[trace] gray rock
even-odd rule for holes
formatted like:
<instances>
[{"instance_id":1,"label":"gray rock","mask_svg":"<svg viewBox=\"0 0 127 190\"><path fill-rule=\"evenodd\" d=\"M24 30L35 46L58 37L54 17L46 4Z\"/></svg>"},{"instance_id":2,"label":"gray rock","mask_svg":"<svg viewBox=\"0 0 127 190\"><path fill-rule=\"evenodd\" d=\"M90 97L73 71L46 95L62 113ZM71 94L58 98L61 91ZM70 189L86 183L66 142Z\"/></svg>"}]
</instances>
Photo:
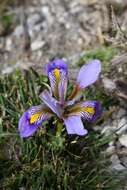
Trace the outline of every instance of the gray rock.
<instances>
[{"instance_id":1,"label":"gray rock","mask_svg":"<svg viewBox=\"0 0 127 190\"><path fill-rule=\"evenodd\" d=\"M121 145L127 147L127 134L122 135L119 139L119 143L120 141Z\"/></svg>"},{"instance_id":2,"label":"gray rock","mask_svg":"<svg viewBox=\"0 0 127 190\"><path fill-rule=\"evenodd\" d=\"M31 46L31 50L34 51L41 49L45 44L45 42L44 41L34 40L36 41L32 42Z\"/></svg>"},{"instance_id":3,"label":"gray rock","mask_svg":"<svg viewBox=\"0 0 127 190\"><path fill-rule=\"evenodd\" d=\"M117 135L121 135L125 133L127 130L127 124L126 124L118 130L116 132Z\"/></svg>"},{"instance_id":4,"label":"gray rock","mask_svg":"<svg viewBox=\"0 0 127 190\"><path fill-rule=\"evenodd\" d=\"M120 129L120 128L125 126L126 124L127 126L127 117L123 117L119 122L118 125L118 129Z\"/></svg>"},{"instance_id":5,"label":"gray rock","mask_svg":"<svg viewBox=\"0 0 127 190\"><path fill-rule=\"evenodd\" d=\"M120 164L120 162L119 158L117 154L113 154L110 159L113 165Z\"/></svg>"},{"instance_id":6,"label":"gray rock","mask_svg":"<svg viewBox=\"0 0 127 190\"><path fill-rule=\"evenodd\" d=\"M121 161L123 165L127 168L127 157L123 156L125 157L120 158Z\"/></svg>"},{"instance_id":7,"label":"gray rock","mask_svg":"<svg viewBox=\"0 0 127 190\"><path fill-rule=\"evenodd\" d=\"M110 91L111 91L115 89L116 89L116 85L114 81L110 79L106 78L103 78L102 81L105 89L106 89Z\"/></svg>"},{"instance_id":8,"label":"gray rock","mask_svg":"<svg viewBox=\"0 0 127 190\"><path fill-rule=\"evenodd\" d=\"M114 164L116 165L112 165L111 167L113 170L122 171L127 169L121 164Z\"/></svg>"},{"instance_id":9,"label":"gray rock","mask_svg":"<svg viewBox=\"0 0 127 190\"><path fill-rule=\"evenodd\" d=\"M19 37L23 35L24 34L24 30L23 25L18 25L15 29L13 33L14 36Z\"/></svg>"},{"instance_id":10,"label":"gray rock","mask_svg":"<svg viewBox=\"0 0 127 190\"><path fill-rule=\"evenodd\" d=\"M5 48L7 51L11 51L13 43L12 45L12 40L9 36L6 40L6 43Z\"/></svg>"},{"instance_id":11,"label":"gray rock","mask_svg":"<svg viewBox=\"0 0 127 190\"><path fill-rule=\"evenodd\" d=\"M106 149L106 154L111 155L115 152L115 146L111 146Z\"/></svg>"},{"instance_id":12,"label":"gray rock","mask_svg":"<svg viewBox=\"0 0 127 190\"><path fill-rule=\"evenodd\" d=\"M110 126L105 126L101 132L101 134L105 134L107 136L111 134L112 132L112 130Z\"/></svg>"},{"instance_id":13,"label":"gray rock","mask_svg":"<svg viewBox=\"0 0 127 190\"><path fill-rule=\"evenodd\" d=\"M125 110L126 109L120 108L118 112L117 111L117 115L116 113L115 116L116 118L120 118L126 115L127 114Z\"/></svg>"},{"instance_id":14,"label":"gray rock","mask_svg":"<svg viewBox=\"0 0 127 190\"><path fill-rule=\"evenodd\" d=\"M29 16L27 20L28 26L30 29L34 27L34 26L40 19L40 15L36 13L34 14L33 14L30 16Z\"/></svg>"}]
</instances>

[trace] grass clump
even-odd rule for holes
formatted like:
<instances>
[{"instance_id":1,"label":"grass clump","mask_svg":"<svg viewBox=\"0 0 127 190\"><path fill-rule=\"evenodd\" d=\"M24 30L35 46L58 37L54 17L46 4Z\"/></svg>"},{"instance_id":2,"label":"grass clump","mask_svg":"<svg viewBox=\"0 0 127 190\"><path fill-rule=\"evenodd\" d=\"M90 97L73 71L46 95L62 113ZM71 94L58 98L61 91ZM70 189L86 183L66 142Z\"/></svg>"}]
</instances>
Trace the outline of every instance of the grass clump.
<instances>
[{"instance_id":1,"label":"grass clump","mask_svg":"<svg viewBox=\"0 0 127 190\"><path fill-rule=\"evenodd\" d=\"M109 163L102 153L102 151L110 140L91 130L88 135L89 136L84 137L70 136L66 134L65 130L63 130L62 136L55 136L54 130L53 119L46 123L45 122L46 129L40 129L34 136L27 139L20 139L17 129L18 121L21 114L32 105L36 105L40 103L38 96L39 93L43 90L45 82L47 82L47 78L45 76L41 76L32 70L23 72L17 71L11 75L5 76L0 78L0 150L0 189L15 190L22 188L30 190L58 190L86 190L101 190L105 189L110 190L115 190L121 186L122 184L123 177L117 177L118 173L114 174L108 169ZM96 94L94 98L96 99Z\"/></svg>"},{"instance_id":2,"label":"grass clump","mask_svg":"<svg viewBox=\"0 0 127 190\"><path fill-rule=\"evenodd\" d=\"M103 65L103 72L108 72L110 68L110 61L114 56L118 54L119 50L118 48L114 48L110 46L102 46L98 47L92 50L88 51L82 55L77 64L80 66L87 62L88 61L92 60L93 59L98 59L102 61Z\"/></svg>"}]
</instances>

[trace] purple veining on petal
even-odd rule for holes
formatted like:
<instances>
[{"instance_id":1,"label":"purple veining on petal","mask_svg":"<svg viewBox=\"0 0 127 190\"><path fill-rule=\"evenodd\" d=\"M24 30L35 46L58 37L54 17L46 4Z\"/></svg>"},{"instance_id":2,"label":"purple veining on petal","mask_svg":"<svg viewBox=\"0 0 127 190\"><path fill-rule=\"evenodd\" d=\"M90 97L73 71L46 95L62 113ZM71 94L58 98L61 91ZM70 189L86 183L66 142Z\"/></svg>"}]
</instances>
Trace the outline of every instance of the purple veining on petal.
<instances>
[{"instance_id":1,"label":"purple veining on petal","mask_svg":"<svg viewBox=\"0 0 127 190\"><path fill-rule=\"evenodd\" d=\"M84 105L81 107L87 108L88 107L92 107L94 109L94 113L93 114L86 111L85 110L83 114L82 112L82 117L87 120L89 121L93 121L91 122L95 121L99 116L100 118L100 116L102 112L102 108L100 102L92 100L86 100L88 101L84 101L84 102L80 104Z\"/></svg>"},{"instance_id":2,"label":"purple veining on petal","mask_svg":"<svg viewBox=\"0 0 127 190\"><path fill-rule=\"evenodd\" d=\"M41 112L41 113L38 117L36 121L35 120L34 124L39 125L41 125L42 121L48 120L51 116L51 113L47 112L46 111L45 106L43 105L39 105L37 106L33 106L29 108L27 112L28 114L28 119L30 119L32 115L36 114L37 112Z\"/></svg>"},{"instance_id":3,"label":"purple veining on petal","mask_svg":"<svg viewBox=\"0 0 127 190\"><path fill-rule=\"evenodd\" d=\"M49 79L52 92L52 93L55 97L55 98L59 99L60 102L63 102L64 98L65 98L67 89L68 75L68 67L66 63L61 59L56 59L52 61L47 64L46 67L47 74Z\"/></svg>"},{"instance_id":4,"label":"purple veining on petal","mask_svg":"<svg viewBox=\"0 0 127 190\"><path fill-rule=\"evenodd\" d=\"M69 106L65 109L68 111L66 111L68 114L68 116L80 116L85 119L89 121L94 121L100 116L102 112L102 108L100 102L92 100L87 100L89 101L82 101Z\"/></svg>"},{"instance_id":5,"label":"purple veining on petal","mask_svg":"<svg viewBox=\"0 0 127 190\"><path fill-rule=\"evenodd\" d=\"M78 75L77 80L77 85L81 87L79 88L84 88L92 84L98 79L101 69L101 64L100 60L96 60L98 59L94 60L93 60L89 62L83 66L81 68Z\"/></svg>"},{"instance_id":6,"label":"purple veining on petal","mask_svg":"<svg viewBox=\"0 0 127 190\"><path fill-rule=\"evenodd\" d=\"M88 133L86 129L85 129L81 120L80 116L71 116L69 117L64 119L64 121L68 134L76 134L82 136L86 135Z\"/></svg>"},{"instance_id":7,"label":"purple veining on petal","mask_svg":"<svg viewBox=\"0 0 127 190\"><path fill-rule=\"evenodd\" d=\"M38 126L34 124L30 124L27 110L26 112L24 112L19 121L18 129L20 133L20 136L23 137L28 137L32 135L34 134L32 133L35 133L38 128Z\"/></svg>"},{"instance_id":8,"label":"purple veining on petal","mask_svg":"<svg viewBox=\"0 0 127 190\"><path fill-rule=\"evenodd\" d=\"M46 90L44 90L40 95L40 97L45 104L60 118L61 118L62 114L62 110L57 100L51 96L49 92Z\"/></svg>"}]
</instances>

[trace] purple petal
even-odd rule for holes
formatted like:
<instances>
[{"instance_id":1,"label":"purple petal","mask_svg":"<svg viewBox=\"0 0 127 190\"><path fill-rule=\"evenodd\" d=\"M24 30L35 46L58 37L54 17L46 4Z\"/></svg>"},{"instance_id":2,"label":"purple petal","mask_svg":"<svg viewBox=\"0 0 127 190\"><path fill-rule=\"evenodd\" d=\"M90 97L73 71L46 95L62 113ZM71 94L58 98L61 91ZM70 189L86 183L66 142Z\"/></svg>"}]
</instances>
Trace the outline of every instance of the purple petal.
<instances>
[{"instance_id":1,"label":"purple petal","mask_svg":"<svg viewBox=\"0 0 127 190\"><path fill-rule=\"evenodd\" d=\"M67 90L67 85L68 81L66 76L61 77L61 80L59 81L58 90L59 95L59 99L62 105L63 103L64 105L64 102Z\"/></svg>"},{"instance_id":2,"label":"purple petal","mask_svg":"<svg viewBox=\"0 0 127 190\"><path fill-rule=\"evenodd\" d=\"M87 100L89 101L84 101L83 104L83 106L86 111L84 111L83 115L82 113L83 118L89 121L95 121L99 116L100 118L100 116L102 112L102 108L100 102L96 101ZM91 113L88 108L93 108L93 111L95 112Z\"/></svg>"},{"instance_id":3,"label":"purple petal","mask_svg":"<svg viewBox=\"0 0 127 190\"><path fill-rule=\"evenodd\" d=\"M52 91L53 95L57 98L59 98L60 101L63 101L64 97L65 97L67 88L68 74L68 68L66 63L61 59L56 59L52 61L47 64L46 67L47 73L49 78L50 84Z\"/></svg>"},{"instance_id":4,"label":"purple petal","mask_svg":"<svg viewBox=\"0 0 127 190\"><path fill-rule=\"evenodd\" d=\"M76 116L74 115L80 116L85 119L89 121L94 121L100 116L102 112L102 108L100 103L97 101L87 100L89 101L82 101L79 103L73 105L67 108L67 112L69 116Z\"/></svg>"},{"instance_id":5,"label":"purple petal","mask_svg":"<svg viewBox=\"0 0 127 190\"><path fill-rule=\"evenodd\" d=\"M62 112L61 108L56 99L52 97L50 93L46 90L44 90L40 95L40 97L43 101L56 115L61 118L62 114Z\"/></svg>"},{"instance_id":6,"label":"purple petal","mask_svg":"<svg viewBox=\"0 0 127 190\"><path fill-rule=\"evenodd\" d=\"M32 135L34 133L35 133L38 128L37 125L33 124L30 124L29 122L28 115L27 111L25 112L24 113L21 117L19 121L18 129L20 133L20 136L23 137L28 137Z\"/></svg>"},{"instance_id":7,"label":"purple petal","mask_svg":"<svg viewBox=\"0 0 127 190\"><path fill-rule=\"evenodd\" d=\"M71 116L69 117L65 119L64 118L64 123L65 123L68 134L74 134L81 135L82 136L87 134L87 130L85 129L84 128L83 124L81 120L80 116Z\"/></svg>"},{"instance_id":8,"label":"purple petal","mask_svg":"<svg viewBox=\"0 0 127 190\"><path fill-rule=\"evenodd\" d=\"M83 66L82 67L79 72L77 79L77 85L81 87L79 88L84 88L94 83L98 78L101 71L101 62L98 60L93 60L89 62Z\"/></svg>"},{"instance_id":9,"label":"purple petal","mask_svg":"<svg viewBox=\"0 0 127 190\"><path fill-rule=\"evenodd\" d=\"M42 122L50 118L52 114L51 114L50 110L47 109L50 109L43 105L39 105L37 106L33 106L26 111L24 112L19 121L18 129L20 133L20 136L23 137L28 137L32 135L38 128L38 127L42 125Z\"/></svg>"},{"instance_id":10,"label":"purple petal","mask_svg":"<svg viewBox=\"0 0 127 190\"><path fill-rule=\"evenodd\" d=\"M49 62L46 66L47 74L49 74L49 72L50 72L57 68L57 69L61 69L66 71L66 74L68 72L68 68L66 63L61 59L54 59L53 61Z\"/></svg>"}]
</instances>

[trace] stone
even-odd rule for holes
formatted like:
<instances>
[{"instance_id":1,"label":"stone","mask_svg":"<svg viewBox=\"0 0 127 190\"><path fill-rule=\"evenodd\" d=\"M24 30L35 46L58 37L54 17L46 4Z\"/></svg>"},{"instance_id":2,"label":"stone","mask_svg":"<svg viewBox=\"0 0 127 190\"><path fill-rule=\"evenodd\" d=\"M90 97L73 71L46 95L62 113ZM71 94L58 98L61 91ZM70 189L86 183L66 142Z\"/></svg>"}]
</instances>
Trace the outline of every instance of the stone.
<instances>
[{"instance_id":1,"label":"stone","mask_svg":"<svg viewBox=\"0 0 127 190\"><path fill-rule=\"evenodd\" d=\"M8 51L11 51L12 47L12 40L9 36L6 40L6 47L4 48Z\"/></svg>"},{"instance_id":2,"label":"stone","mask_svg":"<svg viewBox=\"0 0 127 190\"><path fill-rule=\"evenodd\" d=\"M114 153L115 151L115 146L111 146L106 149L106 154L110 155Z\"/></svg>"},{"instance_id":3,"label":"stone","mask_svg":"<svg viewBox=\"0 0 127 190\"><path fill-rule=\"evenodd\" d=\"M124 127L124 125L127 125L127 117L123 117L119 122L118 125L118 129L121 129L119 128Z\"/></svg>"},{"instance_id":4,"label":"stone","mask_svg":"<svg viewBox=\"0 0 127 190\"><path fill-rule=\"evenodd\" d=\"M119 139L119 141L123 147L124 146L127 147L127 134L123 134Z\"/></svg>"},{"instance_id":5,"label":"stone","mask_svg":"<svg viewBox=\"0 0 127 190\"><path fill-rule=\"evenodd\" d=\"M116 118L118 118L118 119L126 115L127 114L125 110L126 109L120 108L118 112L117 113L116 115L115 113Z\"/></svg>"},{"instance_id":6,"label":"stone","mask_svg":"<svg viewBox=\"0 0 127 190\"><path fill-rule=\"evenodd\" d=\"M127 168L127 157L125 156L121 158L120 159L123 165Z\"/></svg>"},{"instance_id":7,"label":"stone","mask_svg":"<svg viewBox=\"0 0 127 190\"><path fill-rule=\"evenodd\" d=\"M23 25L18 25L15 29L13 33L13 35L19 37L23 35L24 34L24 30Z\"/></svg>"},{"instance_id":8,"label":"stone","mask_svg":"<svg viewBox=\"0 0 127 190\"><path fill-rule=\"evenodd\" d=\"M34 51L41 49L45 44L45 42L44 41L34 40L36 41L32 42L31 46L31 50Z\"/></svg>"},{"instance_id":9,"label":"stone","mask_svg":"<svg viewBox=\"0 0 127 190\"><path fill-rule=\"evenodd\" d=\"M101 134L105 134L107 136L112 134L113 132L113 128L112 127L107 125L108 126L106 126L102 129Z\"/></svg>"},{"instance_id":10,"label":"stone","mask_svg":"<svg viewBox=\"0 0 127 190\"><path fill-rule=\"evenodd\" d=\"M114 164L116 165L112 165L111 167L113 170L122 171L127 169L121 164Z\"/></svg>"},{"instance_id":11,"label":"stone","mask_svg":"<svg viewBox=\"0 0 127 190\"><path fill-rule=\"evenodd\" d=\"M118 130L116 132L117 135L121 135L125 133L127 130L127 124L125 125Z\"/></svg>"},{"instance_id":12,"label":"stone","mask_svg":"<svg viewBox=\"0 0 127 190\"><path fill-rule=\"evenodd\" d=\"M113 154L110 159L113 165L114 164L120 164L120 161L117 154Z\"/></svg>"},{"instance_id":13,"label":"stone","mask_svg":"<svg viewBox=\"0 0 127 190\"><path fill-rule=\"evenodd\" d=\"M106 89L110 91L111 91L115 89L116 89L116 85L114 81L110 79L106 78L103 78L102 81L105 89Z\"/></svg>"},{"instance_id":14,"label":"stone","mask_svg":"<svg viewBox=\"0 0 127 190\"><path fill-rule=\"evenodd\" d=\"M40 15L36 13L34 14L32 14L32 15L28 17L27 21L29 29L33 28L33 27L40 19Z\"/></svg>"}]
</instances>

